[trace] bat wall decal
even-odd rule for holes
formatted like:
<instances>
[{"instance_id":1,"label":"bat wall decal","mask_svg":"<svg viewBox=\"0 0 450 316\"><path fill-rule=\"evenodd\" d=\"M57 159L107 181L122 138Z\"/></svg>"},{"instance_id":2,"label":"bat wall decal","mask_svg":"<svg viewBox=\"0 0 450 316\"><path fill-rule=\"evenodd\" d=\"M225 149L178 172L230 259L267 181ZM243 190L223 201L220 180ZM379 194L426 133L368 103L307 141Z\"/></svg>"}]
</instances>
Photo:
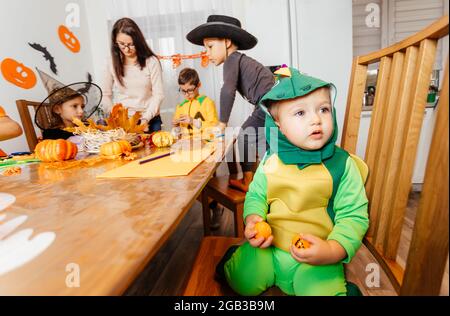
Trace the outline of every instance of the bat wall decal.
<instances>
[{"instance_id":1,"label":"bat wall decal","mask_svg":"<svg viewBox=\"0 0 450 316\"><path fill-rule=\"evenodd\" d=\"M79 89L78 90L79 93L84 94L88 93L91 86L92 80L92 76L88 71L87 76L87 82L83 88Z\"/></svg>"},{"instance_id":2,"label":"bat wall decal","mask_svg":"<svg viewBox=\"0 0 450 316\"><path fill-rule=\"evenodd\" d=\"M37 43L32 43L34 44L28 43L32 48L44 54L44 58L50 62L50 68L52 72L56 75L57 75L57 65L55 64L54 57L48 52L47 48Z\"/></svg>"}]
</instances>

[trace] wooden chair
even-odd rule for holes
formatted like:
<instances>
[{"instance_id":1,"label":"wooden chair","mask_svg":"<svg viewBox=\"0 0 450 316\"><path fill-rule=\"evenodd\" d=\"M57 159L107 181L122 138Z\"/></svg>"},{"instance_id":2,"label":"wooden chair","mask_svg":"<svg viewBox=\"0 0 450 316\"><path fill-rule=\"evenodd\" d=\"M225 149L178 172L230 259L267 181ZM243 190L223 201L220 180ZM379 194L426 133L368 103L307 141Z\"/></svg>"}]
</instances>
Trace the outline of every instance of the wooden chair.
<instances>
[{"instance_id":1,"label":"wooden chair","mask_svg":"<svg viewBox=\"0 0 450 316\"><path fill-rule=\"evenodd\" d=\"M365 158L370 170L366 186L369 203L370 226L363 245L351 263L346 266L346 278L356 284L365 295L439 295L448 256L449 232L448 222L449 210L448 199L449 165L449 110L448 61L446 68L437 109L435 126L426 169L424 184L420 199L405 267L396 262L407 203L412 185L413 171L438 39L448 35L449 16L445 16L422 31L392 46L365 56L354 58L341 146L352 154L356 152L363 97L366 84L368 64L380 62L376 92ZM190 295L224 295L223 288L213 278L214 268L227 248L240 240L222 237L206 237L202 242L185 294ZM375 270L380 267L381 287L370 288L366 281L371 268Z\"/></svg>"},{"instance_id":2,"label":"wooden chair","mask_svg":"<svg viewBox=\"0 0 450 316\"><path fill-rule=\"evenodd\" d=\"M22 124L30 151L34 151L35 148L38 142L38 140L33 123L33 120L31 116L29 111L29 107L33 107L36 111L40 103L38 102L23 100L16 100L16 103L21 120Z\"/></svg>"},{"instance_id":3,"label":"wooden chair","mask_svg":"<svg viewBox=\"0 0 450 316\"><path fill-rule=\"evenodd\" d=\"M231 188L228 184L230 178L237 178L238 174L238 170L235 157L235 152L233 149L233 161L228 163L229 175L219 176L215 176L211 179L203 190L201 196L202 207L204 226L204 234L209 235L211 234L209 226L210 226L210 211L209 204L212 199L232 211L234 215L234 229L236 237L243 237L244 226L243 223L243 209L245 198L245 193L241 191Z\"/></svg>"}]
</instances>

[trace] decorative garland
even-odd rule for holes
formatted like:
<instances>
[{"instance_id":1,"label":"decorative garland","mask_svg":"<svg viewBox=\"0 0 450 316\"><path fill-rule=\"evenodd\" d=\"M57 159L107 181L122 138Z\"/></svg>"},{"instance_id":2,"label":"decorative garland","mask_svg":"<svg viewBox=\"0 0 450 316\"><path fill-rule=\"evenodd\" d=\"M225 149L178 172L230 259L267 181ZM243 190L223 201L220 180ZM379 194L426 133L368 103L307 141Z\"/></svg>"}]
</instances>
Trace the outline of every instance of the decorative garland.
<instances>
[{"instance_id":1,"label":"decorative garland","mask_svg":"<svg viewBox=\"0 0 450 316\"><path fill-rule=\"evenodd\" d=\"M201 60L201 66L203 67L207 67L209 63L209 58L206 54L206 52L202 52L197 54L187 55L177 54L169 56L161 56L157 55L158 58L162 60L171 60L172 62L173 70L181 65L183 59L195 59L200 58Z\"/></svg>"}]
</instances>

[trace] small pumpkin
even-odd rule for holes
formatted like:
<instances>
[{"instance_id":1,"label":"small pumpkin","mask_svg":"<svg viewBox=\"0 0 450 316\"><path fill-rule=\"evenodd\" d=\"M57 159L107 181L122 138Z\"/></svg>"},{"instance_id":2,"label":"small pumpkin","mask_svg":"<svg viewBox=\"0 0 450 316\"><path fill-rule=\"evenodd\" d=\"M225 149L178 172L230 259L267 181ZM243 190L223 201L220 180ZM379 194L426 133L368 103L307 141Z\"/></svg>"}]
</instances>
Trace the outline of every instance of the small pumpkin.
<instances>
[{"instance_id":1,"label":"small pumpkin","mask_svg":"<svg viewBox=\"0 0 450 316\"><path fill-rule=\"evenodd\" d=\"M266 239L272 234L271 228L269 224L266 222L263 221L261 222L256 223L254 228L256 231L257 232L255 236L256 239L263 237Z\"/></svg>"},{"instance_id":2,"label":"small pumpkin","mask_svg":"<svg viewBox=\"0 0 450 316\"><path fill-rule=\"evenodd\" d=\"M155 133L154 133L152 137L152 141L155 146L160 148L162 147L166 147L171 146L174 142L174 138L170 132L164 131L160 131Z\"/></svg>"},{"instance_id":3,"label":"small pumpkin","mask_svg":"<svg viewBox=\"0 0 450 316\"><path fill-rule=\"evenodd\" d=\"M0 106L0 117L5 117L6 115L6 113L2 106Z\"/></svg>"},{"instance_id":4,"label":"small pumpkin","mask_svg":"<svg viewBox=\"0 0 450 316\"><path fill-rule=\"evenodd\" d=\"M120 155L125 153L129 153L132 151L132 147L130 143L128 141L124 140L118 140L120 141L116 141L103 144L100 148L100 153L104 156L115 156Z\"/></svg>"},{"instance_id":5,"label":"small pumpkin","mask_svg":"<svg viewBox=\"0 0 450 316\"><path fill-rule=\"evenodd\" d=\"M301 238L300 235L295 235L292 240L292 243L296 248L301 249L306 249L310 247L310 243L307 241Z\"/></svg>"},{"instance_id":6,"label":"small pumpkin","mask_svg":"<svg viewBox=\"0 0 450 316\"><path fill-rule=\"evenodd\" d=\"M53 162L69 160L74 159L78 151L77 146L73 143L69 141L62 139L56 140L45 140L37 144L35 150L35 154L37 158L44 162Z\"/></svg>"}]
</instances>

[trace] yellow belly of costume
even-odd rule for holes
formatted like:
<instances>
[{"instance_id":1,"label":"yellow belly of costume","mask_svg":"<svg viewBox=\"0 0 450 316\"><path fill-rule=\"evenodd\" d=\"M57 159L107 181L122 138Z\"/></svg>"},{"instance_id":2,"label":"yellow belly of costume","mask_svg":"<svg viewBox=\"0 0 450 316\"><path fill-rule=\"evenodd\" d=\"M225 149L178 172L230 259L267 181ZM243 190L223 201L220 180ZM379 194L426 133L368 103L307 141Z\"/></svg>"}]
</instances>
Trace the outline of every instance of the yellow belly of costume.
<instances>
[{"instance_id":1,"label":"yellow belly of costume","mask_svg":"<svg viewBox=\"0 0 450 316\"><path fill-rule=\"evenodd\" d=\"M332 176L323 164L312 165L300 170L297 165L284 165L276 154L269 158L264 166L264 170L267 178L267 194L269 209L267 220L272 229L274 239L273 244L277 247L289 252L289 250L292 238L298 233L311 234L321 238L325 240L333 228L333 224L327 212L327 207L332 194Z\"/></svg>"}]
</instances>

